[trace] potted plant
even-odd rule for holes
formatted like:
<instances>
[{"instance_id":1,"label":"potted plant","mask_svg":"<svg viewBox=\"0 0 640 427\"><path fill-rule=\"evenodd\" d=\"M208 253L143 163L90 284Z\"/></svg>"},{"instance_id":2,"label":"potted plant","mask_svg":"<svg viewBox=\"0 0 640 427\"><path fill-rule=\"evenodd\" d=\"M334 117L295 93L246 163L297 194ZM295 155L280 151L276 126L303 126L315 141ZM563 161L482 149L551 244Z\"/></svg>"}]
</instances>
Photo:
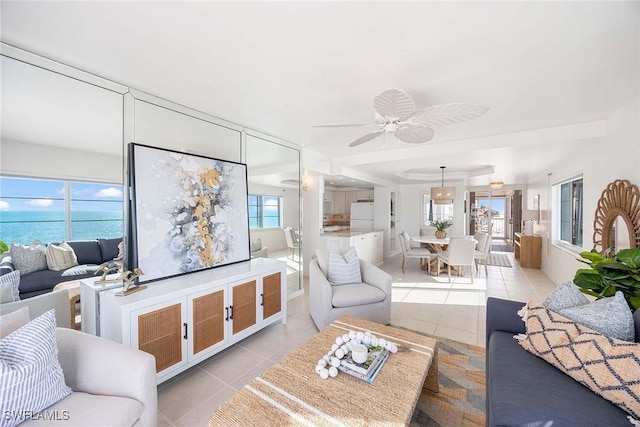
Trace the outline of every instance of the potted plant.
<instances>
[{"instance_id":1,"label":"potted plant","mask_svg":"<svg viewBox=\"0 0 640 427\"><path fill-rule=\"evenodd\" d=\"M453 224L448 220L438 220L436 221L432 221L431 224L433 226L437 229L436 230L435 234L436 238L442 239L446 237L446 229L447 229Z\"/></svg>"},{"instance_id":2,"label":"potted plant","mask_svg":"<svg viewBox=\"0 0 640 427\"><path fill-rule=\"evenodd\" d=\"M0 240L0 254L2 254L9 251L9 249L7 245L4 241Z\"/></svg>"},{"instance_id":3,"label":"potted plant","mask_svg":"<svg viewBox=\"0 0 640 427\"><path fill-rule=\"evenodd\" d=\"M581 269L577 270L573 281L580 289L585 294L600 298L613 296L617 291L621 291L632 311L640 308L640 248L623 249L611 259L600 254L595 250L579 253L582 258L578 260L589 265L590 268Z\"/></svg>"}]
</instances>

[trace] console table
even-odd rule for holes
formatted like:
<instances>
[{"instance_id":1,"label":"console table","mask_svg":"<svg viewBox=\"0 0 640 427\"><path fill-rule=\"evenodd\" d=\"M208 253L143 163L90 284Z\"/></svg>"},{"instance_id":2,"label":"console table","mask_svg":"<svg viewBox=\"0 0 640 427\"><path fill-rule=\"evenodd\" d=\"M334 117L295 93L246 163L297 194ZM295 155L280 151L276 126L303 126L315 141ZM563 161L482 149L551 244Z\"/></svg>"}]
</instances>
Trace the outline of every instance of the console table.
<instances>
[{"instance_id":1,"label":"console table","mask_svg":"<svg viewBox=\"0 0 640 427\"><path fill-rule=\"evenodd\" d=\"M286 274L284 262L266 258L255 258L249 261L148 283L147 289L125 296L115 295L123 288L121 283L118 288L96 292L95 279L83 280L81 289L83 302L85 293L97 296L97 305L86 304L87 317L96 318L95 327L100 336L155 355L158 384L166 380L269 325L278 321L286 322Z\"/></svg>"},{"instance_id":2,"label":"console table","mask_svg":"<svg viewBox=\"0 0 640 427\"><path fill-rule=\"evenodd\" d=\"M525 235L521 233L515 233L514 246L514 256L517 261L519 261L521 267L526 268L534 268L541 269L541 254L542 240L540 235Z\"/></svg>"}]
</instances>

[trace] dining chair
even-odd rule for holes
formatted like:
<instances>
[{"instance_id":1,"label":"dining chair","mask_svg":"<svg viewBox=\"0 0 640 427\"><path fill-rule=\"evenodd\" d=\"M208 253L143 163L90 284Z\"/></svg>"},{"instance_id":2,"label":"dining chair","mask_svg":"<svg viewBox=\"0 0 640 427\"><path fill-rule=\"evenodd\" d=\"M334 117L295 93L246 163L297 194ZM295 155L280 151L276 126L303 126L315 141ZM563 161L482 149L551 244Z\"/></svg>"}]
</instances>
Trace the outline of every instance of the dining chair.
<instances>
[{"instance_id":1,"label":"dining chair","mask_svg":"<svg viewBox=\"0 0 640 427\"><path fill-rule=\"evenodd\" d=\"M288 257L290 257L293 261L295 253L298 250L299 246L299 242L295 239L293 231L294 230L290 227L286 227L282 230L284 230L285 237L288 249L289 254L288 252Z\"/></svg>"},{"instance_id":2,"label":"dining chair","mask_svg":"<svg viewBox=\"0 0 640 427\"><path fill-rule=\"evenodd\" d=\"M438 258L438 271L440 271L440 267L441 261L447 264L448 268L449 284L451 281L451 266L457 266L462 268L464 274L464 267L469 266L471 281L472 284L474 274L473 270L475 250L476 243L475 239L463 238L453 238L449 240L449 245L447 251L441 252L437 254Z\"/></svg>"},{"instance_id":3,"label":"dining chair","mask_svg":"<svg viewBox=\"0 0 640 427\"><path fill-rule=\"evenodd\" d=\"M423 259L427 259L428 267L428 271L431 272L431 258L437 256L426 248L420 247L412 247L410 237L406 231L402 231L399 235L400 239L400 243L403 255L402 271L405 272L405 268L406 264L408 258L419 258L421 263Z\"/></svg>"},{"instance_id":4,"label":"dining chair","mask_svg":"<svg viewBox=\"0 0 640 427\"><path fill-rule=\"evenodd\" d=\"M484 246L481 251L479 243L477 248L474 252L474 257L476 269L476 273L478 270L478 263L483 263L485 268L485 274L488 275L488 271L487 264L489 255L491 250L492 240L492 236L488 234L484 242Z\"/></svg>"}]
</instances>

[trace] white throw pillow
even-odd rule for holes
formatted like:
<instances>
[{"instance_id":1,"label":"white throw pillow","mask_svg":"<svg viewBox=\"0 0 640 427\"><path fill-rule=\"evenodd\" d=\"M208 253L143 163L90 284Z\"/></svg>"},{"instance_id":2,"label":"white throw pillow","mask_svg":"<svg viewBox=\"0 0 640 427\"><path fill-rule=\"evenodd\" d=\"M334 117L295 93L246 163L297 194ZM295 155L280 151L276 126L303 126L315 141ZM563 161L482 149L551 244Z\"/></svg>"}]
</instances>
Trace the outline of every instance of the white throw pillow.
<instances>
[{"instance_id":1,"label":"white throw pillow","mask_svg":"<svg viewBox=\"0 0 640 427\"><path fill-rule=\"evenodd\" d=\"M18 270L13 271L13 272L0 276L0 304L8 303L18 301L20 300L19 294L20 276L20 271Z\"/></svg>"},{"instance_id":2,"label":"white throw pillow","mask_svg":"<svg viewBox=\"0 0 640 427\"><path fill-rule=\"evenodd\" d=\"M331 249L329 253L328 278L329 282L335 285L362 283L359 260L355 247L351 247L345 254L341 255L337 250Z\"/></svg>"},{"instance_id":3,"label":"white throw pillow","mask_svg":"<svg viewBox=\"0 0 640 427\"><path fill-rule=\"evenodd\" d=\"M7 336L0 340L0 411L3 427L13 427L25 420L19 414L30 413L36 414L67 396L73 392L65 383L63 372L58 360L58 351L55 330L56 326L54 310L50 310ZM10 414L19 415L11 418Z\"/></svg>"},{"instance_id":4,"label":"white throw pillow","mask_svg":"<svg viewBox=\"0 0 640 427\"><path fill-rule=\"evenodd\" d=\"M7 314L0 316L0 339L1 339L12 333L29 322L30 321L29 312L29 306L23 306L17 310Z\"/></svg>"},{"instance_id":5,"label":"white throw pillow","mask_svg":"<svg viewBox=\"0 0 640 427\"><path fill-rule=\"evenodd\" d=\"M78 265L77 257L72 247L65 242L64 242L58 246L53 244L48 244L46 251L46 258L48 269L55 271L65 270L74 266Z\"/></svg>"}]
</instances>

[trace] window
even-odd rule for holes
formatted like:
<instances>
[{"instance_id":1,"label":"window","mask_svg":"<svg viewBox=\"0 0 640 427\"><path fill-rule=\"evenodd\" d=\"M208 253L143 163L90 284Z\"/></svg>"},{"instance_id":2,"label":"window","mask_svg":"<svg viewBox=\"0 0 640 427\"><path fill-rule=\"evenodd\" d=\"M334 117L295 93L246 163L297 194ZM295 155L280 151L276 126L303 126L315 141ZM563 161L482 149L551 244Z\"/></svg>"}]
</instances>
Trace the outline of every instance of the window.
<instances>
[{"instance_id":1,"label":"window","mask_svg":"<svg viewBox=\"0 0 640 427\"><path fill-rule=\"evenodd\" d=\"M259 195L248 195L249 222L250 228L277 228L281 226L281 215L282 197L277 196Z\"/></svg>"},{"instance_id":2,"label":"window","mask_svg":"<svg viewBox=\"0 0 640 427\"><path fill-rule=\"evenodd\" d=\"M430 193L424 193L422 203L422 225L430 225L432 221L452 220L453 216L453 204L446 204L442 205L433 203L430 197Z\"/></svg>"},{"instance_id":3,"label":"window","mask_svg":"<svg viewBox=\"0 0 640 427\"><path fill-rule=\"evenodd\" d=\"M557 184L553 186L553 191L555 203L554 216L555 223L554 228L557 241L582 248L583 238L583 179L580 177Z\"/></svg>"},{"instance_id":4,"label":"window","mask_svg":"<svg viewBox=\"0 0 640 427\"><path fill-rule=\"evenodd\" d=\"M0 177L0 239L8 244L15 243L28 244L36 240L46 243L70 240L123 237L123 198L121 185L55 180L46 180L8 177Z\"/></svg>"}]
</instances>

